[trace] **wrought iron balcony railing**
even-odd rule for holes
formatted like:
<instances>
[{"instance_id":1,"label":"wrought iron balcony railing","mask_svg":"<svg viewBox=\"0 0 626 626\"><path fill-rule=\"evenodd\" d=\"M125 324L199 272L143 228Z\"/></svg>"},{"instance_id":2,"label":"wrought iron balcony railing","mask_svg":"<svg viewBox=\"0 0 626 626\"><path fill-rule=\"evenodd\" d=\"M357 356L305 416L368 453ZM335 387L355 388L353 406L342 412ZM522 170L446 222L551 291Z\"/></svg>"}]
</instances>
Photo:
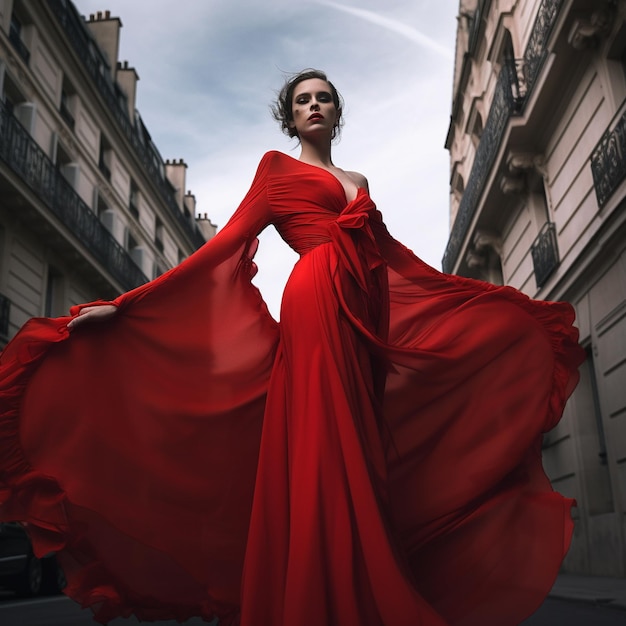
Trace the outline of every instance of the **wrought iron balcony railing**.
<instances>
[{"instance_id":1,"label":"wrought iron balcony railing","mask_svg":"<svg viewBox=\"0 0 626 626\"><path fill-rule=\"evenodd\" d=\"M37 196L50 210L79 240L85 247L127 291L148 281L148 279L126 251L115 239L80 197L23 127L1 102L0 105L0 157L34 192Z\"/></svg>"},{"instance_id":2,"label":"wrought iron balcony railing","mask_svg":"<svg viewBox=\"0 0 626 626\"><path fill-rule=\"evenodd\" d=\"M600 208L604 207L618 187L626 177L626 112L624 112L613 129L608 129L603 135L591 155L591 167L598 204Z\"/></svg>"},{"instance_id":3,"label":"wrought iron balcony railing","mask_svg":"<svg viewBox=\"0 0 626 626\"><path fill-rule=\"evenodd\" d=\"M497 82L492 103L476 153L474 161L442 261L443 272L452 272L469 231L470 225L476 212L488 178L500 148L505 131L511 117L522 114L531 94L548 53L547 46L548 41L564 0L542 0L531 35L523 56L522 70L517 62L504 65ZM519 85L520 71L522 71L525 85Z\"/></svg>"},{"instance_id":4,"label":"wrought iron balcony railing","mask_svg":"<svg viewBox=\"0 0 626 626\"><path fill-rule=\"evenodd\" d=\"M171 214L180 225L194 246L198 248L204 244L205 240L193 219L187 219L182 213L175 199L173 190L169 182L162 173L162 162L142 133L137 124L133 124L128 115L127 107L121 104L114 85L106 69L103 57L96 52L83 20L69 0L48 0L48 5L58 20L69 42L92 79L98 91L122 132L130 144L162 199L169 209Z\"/></svg>"},{"instance_id":5,"label":"wrought iron balcony railing","mask_svg":"<svg viewBox=\"0 0 626 626\"><path fill-rule=\"evenodd\" d=\"M0 341L5 342L8 338L11 301L7 297L0 293Z\"/></svg>"},{"instance_id":6,"label":"wrought iron balcony railing","mask_svg":"<svg viewBox=\"0 0 626 626\"><path fill-rule=\"evenodd\" d=\"M541 288L559 265L559 256L555 224L552 222L547 222L542 228L538 236L532 245L531 250L533 264L537 287Z\"/></svg>"}]
</instances>

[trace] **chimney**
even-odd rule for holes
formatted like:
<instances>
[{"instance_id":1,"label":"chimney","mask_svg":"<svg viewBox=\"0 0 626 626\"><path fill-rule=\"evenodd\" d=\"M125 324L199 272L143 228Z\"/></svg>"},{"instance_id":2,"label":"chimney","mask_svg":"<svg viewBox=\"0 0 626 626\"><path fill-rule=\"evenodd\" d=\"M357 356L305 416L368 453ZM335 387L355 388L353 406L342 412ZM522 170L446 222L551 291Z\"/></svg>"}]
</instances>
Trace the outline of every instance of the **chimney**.
<instances>
[{"instance_id":1,"label":"chimney","mask_svg":"<svg viewBox=\"0 0 626 626\"><path fill-rule=\"evenodd\" d=\"M177 204L183 213L185 208L184 199L184 191L186 184L186 172L187 166L182 158L178 160L174 159L173 160L167 159L165 163L165 168L166 176L175 189L175 196Z\"/></svg>"},{"instance_id":2,"label":"chimney","mask_svg":"<svg viewBox=\"0 0 626 626\"><path fill-rule=\"evenodd\" d=\"M118 61L120 33L122 25L120 18L112 18L109 11L102 12L98 11L96 15L90 14L89 19L86 24L101 51L102 51L109 65L112 80L115 80L115 73Z\"/></svg>"},{"instance_id":3,"label":"chimney","mask_svg":"<svg viewBox=\"0 0 626 626\"><path fill-rule=\"evenodd\" d=\"M129 66L128 61L124 61L123 63L118 62L117 67L117 83L127 96L129 118L132 120L134 119L136 104L136 96L137 84L139 77L135 69Z\"/></svg>"},{"instance_id":4,"label":"chimney","mask_svg":"<svg viewBox=\"0 0 626 626\"><path fill-rule=\"evenodd\" d=\"M196 199L194 195L188 190L184 198L184 204L187 208L192 216L196 217Z\"/></svg>"},{"instance_id":5,"label":"chimney","mask_svg":"<svg viewBox=\"0 0 626 626\"><path fill-rule=\"evenodd\" d=\"M203 213L196 217L196 223L200 231L204 237L207 241L213 237L214 237L217 231L217 225L213 224L208 217L207 213Z\"/></svg>"}]
</instances>

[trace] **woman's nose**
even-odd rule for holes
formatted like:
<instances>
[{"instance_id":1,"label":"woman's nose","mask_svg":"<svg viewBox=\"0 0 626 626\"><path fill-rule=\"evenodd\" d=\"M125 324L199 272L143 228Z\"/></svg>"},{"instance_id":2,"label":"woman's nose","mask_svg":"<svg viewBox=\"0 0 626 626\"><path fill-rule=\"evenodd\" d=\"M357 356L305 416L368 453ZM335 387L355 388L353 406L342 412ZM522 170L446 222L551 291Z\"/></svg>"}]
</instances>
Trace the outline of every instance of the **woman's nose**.
<instances>
[{"instance_id":1,"label":"woman's nose","mask_svg":"<svg viewBox=\"0 0 626 626\"><path fill-rule=\"evenodd\" d=\"M312 101L311 104L311 110L315 110L319 109L319 103L315 101Z\"/></svg>"}]
</instances>

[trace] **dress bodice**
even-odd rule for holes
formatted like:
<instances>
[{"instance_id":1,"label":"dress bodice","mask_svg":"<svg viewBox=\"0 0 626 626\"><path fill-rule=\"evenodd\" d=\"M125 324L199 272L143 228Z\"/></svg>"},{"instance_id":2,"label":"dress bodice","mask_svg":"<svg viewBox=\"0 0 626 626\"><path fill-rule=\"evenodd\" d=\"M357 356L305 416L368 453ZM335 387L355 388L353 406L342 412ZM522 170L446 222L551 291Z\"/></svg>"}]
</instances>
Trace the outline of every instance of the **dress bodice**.
<instances>
[{"instance_id":1,"label":"dress bodice","mask_svg":"<svg viewBox=\"0 0 626 626\"><path fill-rule=\"evenodd\" d=\"M267 185L268 201L270 206L274 225L287 244L302 256L322 243L330 241L329 225L337 220L341 213L349 204L342 184L333 174L321 168L298 161L287 156L288 161L286 170L269 176Z\"/></svg>"}]
</instances>

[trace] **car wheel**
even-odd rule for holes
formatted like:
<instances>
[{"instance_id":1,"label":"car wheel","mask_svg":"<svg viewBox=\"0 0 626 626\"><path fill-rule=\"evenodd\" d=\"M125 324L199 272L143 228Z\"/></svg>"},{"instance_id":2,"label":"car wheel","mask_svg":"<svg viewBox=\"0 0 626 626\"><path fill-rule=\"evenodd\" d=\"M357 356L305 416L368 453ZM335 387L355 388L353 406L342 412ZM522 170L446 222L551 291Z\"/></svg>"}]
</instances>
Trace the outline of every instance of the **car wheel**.
<instances>
[{"instance_id":1,"label":"car wheel","mask_svg":"<svg viewBox=\"0 0 626 626\"><path fill-rule=\"evenodd\" d=\"M51 556L42 560L43 568L43 573L42 592L45 594L57 594L61 592L66 585L66 579L63 571L55 556Z\"/></svg>"},{"instance_id":2,"label":"car wheel","mask_svg":"<svg viewBox=\"0 0 626 626\"><path fill-rule=\"evenodd\" d=\"M33 555L30 555L27 566L21 576L16 589L19 595L26 596L35 596L39 594L42 586L43 574L42 564L40 560Z\"/></svg>"},{"instance_id":3,"label":"car wheel","mask_svg":"<svg viewBox=\"0 0 626 626\"><path fill-rule=\"evenodd\" d=\"M61 567L57 562L56 569L56 587L58 592L60 592L64 589L67 584L66 577Z\"/></svg>"}]
</instances>

